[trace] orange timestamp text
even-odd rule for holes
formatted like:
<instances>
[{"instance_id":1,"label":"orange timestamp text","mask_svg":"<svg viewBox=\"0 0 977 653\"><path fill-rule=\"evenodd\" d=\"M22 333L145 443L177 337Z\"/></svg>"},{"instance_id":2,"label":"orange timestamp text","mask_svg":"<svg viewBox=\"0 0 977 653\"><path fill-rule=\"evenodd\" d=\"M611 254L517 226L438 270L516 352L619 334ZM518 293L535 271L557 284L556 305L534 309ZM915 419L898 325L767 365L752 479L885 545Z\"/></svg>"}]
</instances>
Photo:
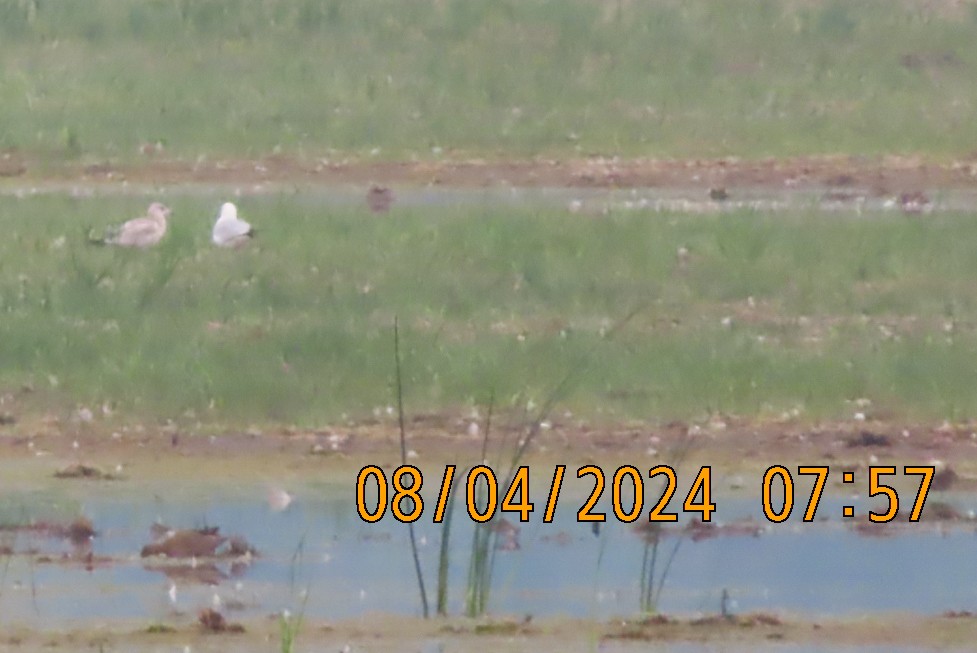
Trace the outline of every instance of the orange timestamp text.
<instances>
[{"instance_id":1,"label":"orange timestamp text","mask_svg":"<svg viewBox=\"0 0 977 653\"><path fill-rule=\"evenodd\" d=\"M426 508L421 493L424 483L423 472L413 464L396 467L389 480L381 467L369 464L360 470L356 478L355 499L359 517L369 523L378 522L390 510L397 522L410 523L419 520ZM519 521L527 522L536 505L529 500L530 472L529 466L520 466L501 482L491 466L478 465L468 469L464 476L464 499L469 517L480 524L491 520L497 512L518 514ZM595 510L609 483L613 516L623 523L635 522L645 514L645 475L634 465L619 466L608 479L601 466L585 465L576 469L576 479L591 478L593 485L587 499L577 510L576 519L581 522L605 522L607 513ZM783 465L773 465L766 470L760 481L760 498L764 516L773 523L787 521L795 507L795 481L791 471ZM712 498L712 466L701 466L688 488L682 507L682 512L699 514L703 522L710 522L718 507ZM870 522L883 523L894 520L901 506L897 490L883 482L884 477L897 474L895 466L868 467L868 496L886 498L888 506L884 512L869 511ZM647 513L647 522L677 522L679 513L669 512L668 507L678 489L678 476L673 466L657 465L647 471L648 480L663 477L664 486ZM814 478L802 521L813 522L830 473L829 466L797 466L797 475ZM902 473L921 477L908 520L914 522L920 519L935 471L934 466L905 466ZM433 517L433 523L443 523L456 479L457 465L446 465L441 480ZM567 469L566 465L556 465L550 481L543 517L544 523L552 523ZM371 484L377 489L376 501L367 506L367 489ZM843 483L855 483L854 472L843 473ZM843 517L853 517L854 507L844 506Z\"/></svg>"}]
</instances>

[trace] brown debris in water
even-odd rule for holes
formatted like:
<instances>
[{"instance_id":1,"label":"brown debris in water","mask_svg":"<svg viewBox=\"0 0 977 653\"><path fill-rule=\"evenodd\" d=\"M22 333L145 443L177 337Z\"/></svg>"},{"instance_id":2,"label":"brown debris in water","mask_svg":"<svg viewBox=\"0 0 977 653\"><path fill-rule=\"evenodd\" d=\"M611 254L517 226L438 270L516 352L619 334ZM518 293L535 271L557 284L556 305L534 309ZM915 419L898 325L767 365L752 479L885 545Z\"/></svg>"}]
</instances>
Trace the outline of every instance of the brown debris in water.
<instances>
[{"instance_id":1,"label":"brown debris in water","mask_svg":"<svg viewBox=\"0 0 977 653\"><path fill-rule=\"evenodd\" d=\"M848 447L887 447L891 446L891 440L887 435L881 434L877 434L871 431L863 430L856 436L848 439L846 443Z\"/></svg>"},{"instance_id":2,"label":"brown debris in water","mask_svg":"<svg viewBox=\"0 0 977 653\"><path fill-rule=\"evenodd\" d=\"M92 541L97 534L91 519L80 515L68 524L44 521L27 524L9 524L0 526L0 532L29 533L41 537L68 540L73 547L70 552L57 555L41 554L39 548L33 547L18 552L35 557L36 563L82 563L89 572L96 567L104 566L111 563L111 557L95 556L92 551ZM0 555L13 555L17 553L11 545L5 544L0 547Z\"/></svg>"},{"instance_id":3,"label":"brown debris in water","mask_svg":"<svg viewBox=\"0 0 977 653\"><path fill-rule=\"evenodd\" d=\"M939 501L929 501L925 506L921 516L920 521L925 522L933 521L948 522L954 522L971 521L974 519L961 512L953 506L945 502Z\"/></svg>"},{"instance_id":4,"label":"brown debris in water","mask_svg":"<svg viewBox=\"0 0 977 653\"><path fill-rule=\"evenodd\" d=\"M117 563L119 561L109 556L97 556L86 547L74 551L70 553L64 553L58 556L50 555L37 555L37 550L29 550L24 552L36 555L34 562L38 564L66 564L81 563L86 571L92 571L98 568L105 568Z\"/></svg>"},{"instance_id":5,"label":"brown debris in water","mask_svg":"<svg viewBox=\"0 0 977 653\"><path fill-rule=\"evenodd\" d=\"M977 613L967 610L948 610L942 614L942 617L950 619L963 618L972 618L977 617Z\"/></svg>"},{"instance_id":6,"label":"brown debris in water","mask_svg":"<svg viewBox=\"0 0 977 653\"><path fill-rule=\"evenodd\" d=\"M662 522L640 521L635 525L635 531L647 542L655 542L665 534Z\"/></svg>"},{"instance_id":7,"label":"brown debris in water","mask_svg":"<svg viewBox=\"0 0 977 653\"><path fill-rule=\"evenodd\" d=\"M54 473L54 477L61 479L70 479L80 478L96 480L118 480L119 477L111 473L103 471L96 467L79 463L73 463Z\"/></svg>"},{"instance_id":8,"label":"brown debris in water","mask_svg":"<svg viewBox=\"0 0 977 653\"><path fill-rule=\"evenodd\" d=\"M957 473L949 466L944 469L935 472L931 481L930 491L945 491L950 489L955 484L959 477Z\"/></svg>"},{"instance_id":9,"label":"brown debris in water","mask_svg":"<svg viewBox=\"0 0 977 653\"><path fill-rule=\"evenodd\" d=\"M704 522L697 520L689 521L684 530L690 535L690 539L695 542L722 536L747 536L758 537L764 532L764 526L749 518L725 524L718 524L714 522Z\"/></svg>"},{"instance_id":10,"label":"brown debris in water","mask_svg":"<svg viewBox=\"0 0 977 653\"><path fill-rule=\"evenodd\" d=\"M901 527L906 526L940 523L947 524L970 522L974 522L974 517L963 513L953 506L945 502L939 501L927 501L918 522L914 523L910 522L911 510L907 509L900 509L896 516L888 522L872 522L868 514L863 515L860 519L852 524L853 530L860 535L872 537L890 537L899 533Z\"/></svg>"},{"instance_id":11,"label":"brown debris in water","mask_svg":"<svg viewBox=\"0 0 977 653\"><path fill-rule=\"evenodd\" d=\"M764 613L754 613L733 618L738 625L747 627L764 626L783 626L783 621L775 615Z\"/></svg>"},{"instance_id":12,"label":"brown debris in water","mask_svg":"<svg viewBox=\"0 0 977 653\"><path fill-rule=\"evenodd\" d=\"M160 556L179 559L185 558L228 557L233 558L257 554L257 550L238 534L230 537L219 534L219 527L206 527L198 529L171 529L161 524L156 523L149 528L155 541L143 547L141 551L141 557ZM225 549L220 550L225 543L229 544Z\"/></svg>"},{"instance_id":13,"label":"brown debris in water","mask_svg":"<svg viewBox=\"0 0 977 653\"><path fill-rule=\"evenodd\" d=\"M706 627L721 628L725 627L744 628L767 627L773 628L785 626L784 621L778 616L768 613L747 613L749 614L724 616L717 614L691 619L681 619L661 614L651 615L641 619L616 623L603 637L607 639L624 640L645 640L658 639L663 636L660 629L681 629L686 627L697 628Z\"/></svg>"},{"instance_id":14,"label":"brown debris in water","mask_svg":"<svg viewBox=\"0 0 977 653\"><path fill-rule=\"evenodd\" d=\"M72 543L76 545L80 545L88 543L96 534L93 524L90 519L84 516L80 516L70 523L67 528L65 534Z\"/></svg>"},{"instance_id":15,"label":"brown debris in water","mask_svg":"<svg viewBox=\"0 0 977 653\"><path fill-rule=\"evenodd\" d=\"M146 557L157 555L174 558L211 557L215 555L217 548L225 542L227 538L218 534L217 529L206 528L197 530L175 530L169 531L160 540L142 547L141 556Z\"/></svg>"},{"instance_id":16,"label":"brown debris in water","mask_svg":"<svg viewBox=\"0 0 977 653\"><path fill-rule=\"evenodd\" d=\"M674 524L668 525L662 522L639 521L634 528L638 535L648 543L652 543L665 536L678 535L686 535L694 542L720 537L732 537L741 536L758 537L765 531L765 525L757 522L751 518L745 518L725 524L714 522L703 522L697 519L693 519L680 528Z\"/></svg>"},{"instance_id":17,"label":"brown debris in water","mask_svg":"<svg viewBox=\"0 0 977 653\"><path fill-rule=\"evenodd\" d=\"M87 544L97 534L92 523L87 517L81 516L67 524L45 521L40 521L28 524L8 524L0 525L0 532L30 532L45 537L67 539L76 545Z\"/></svg>"},{"instance_id":18,"label":"brown debris in water","mask_svg":"<svg viewBox=\"0 0 977 653\"><path fill-rule=\"evenodd\" d=\"M561 530L553 534L545 534L541 536L540 540L546 543L553 544L557 546L567 546L573 543L574 539L572 535L565 530Z\"/></svg>"},{"instance_id":19,"label":"brown debris in water","mask_svg":"<svg viewBox=\"0 0 977 653\"><path fill-rule=\"evenodd\" d=\"M198 616L198 620L206 632L217 633L242 633L246 631L241 624L235 623L228 623L221 613L211 608L206 608L201 610Z\"/></svg>"},{"instance_id":20,"label":"brown debris in water","mask_svg":"<svg viewBox=\"0 0 977 653\"><path fill-rule=\"evenodd\" d=\"M519 541L520 528L505 518L501 518L498 520L492 520L489 525L490 530L498 536L496 541L495 548L502 551L515 551L521 548Z\"/></svg>"},{"instance_id":21,"label":"brown debris in water","mask_svg":"<svg viewBox=\"0 0 977 653\"><path fill-rule=\"evenodd\" d=\"M712 626L726 624L742 627L752 627L765 626L772 627L783 626L784 622L780 618L775 615L766 613L748 613L750 614L724 616L720 615L712 615L691 620L688 625L695 626Z\"/></svg>"}]
</instances>

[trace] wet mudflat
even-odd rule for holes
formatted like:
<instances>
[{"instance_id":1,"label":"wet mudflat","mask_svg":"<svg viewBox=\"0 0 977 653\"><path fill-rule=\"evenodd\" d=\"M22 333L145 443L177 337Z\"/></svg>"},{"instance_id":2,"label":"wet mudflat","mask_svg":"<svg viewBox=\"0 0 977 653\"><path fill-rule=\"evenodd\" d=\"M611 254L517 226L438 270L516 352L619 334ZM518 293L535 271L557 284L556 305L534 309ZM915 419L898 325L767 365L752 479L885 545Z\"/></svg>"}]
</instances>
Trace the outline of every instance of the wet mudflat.
<instances>
[{"instance_id":1,"label":"wet mudflat","mask_svg":"<svg viewBox=\"0 0 977 653\"><path fill-rule=\"evenodd\" d=\"M370 525L357 518L353 504L354 469L346 483L312 484L292 488L290 505L271 504L267 486L193 485L163 494L142 490L129 481L92 483L68 489L72 500L97 529L87 558L70 539L27 529L6 532L5 590L0 597L0 618L7 626L58 631L94 623L162 623L178 627L195 621L200 610L213 606L235 620L250 623L300 608L311 622L358 621L376 614L417 617L420 611L405 525L388 518ZM977 573L973 564L975 525L971 520L880 525L869 534L841 517L843 505L854 505L859 514L878 507L866 498L824 497L818 523L803 523L798 513L780 525L765 521L758 500L719 495L714 533L684 522L675 526L661 539L660 558L669 565L661 579L659 611L680 620L721 613L778 615L776 623L912 613L933 617L961 613L977 602ZM505 518L513 533L498 549L491 602L492 615L523 615L526 620L572 618L602 623L637 614L643 549L648 538L641 528L611 520L598 531L575 520L581 497L565 496L552 525L535 518L524 524ZM159 523L187 529L219 528L222 533L242 535L254 548L254 555L170 559L140 556L140 549L154 539L151 530ZM452 540L451 613L460 612L473 523L460 513ZM434 575L442 527L425 518L417 522L422 565ZM28 523L49 512L49 494L7 496L22 507ZM968 494L945 497L962 514L977 507L977 497ZM606 499L596 508L611 511Z\"/></svg>"},{"instance_id":2,"label":"wet mudflat","mask_svg":"<svg viewBox=\"0 0 977 653\"><path fill-rule=\"evenodd\" d=\"M557 427L546 433L529 459L536 510L524 525L513 514L501 519L488 616L472 621L461 616L474 523L459 505L450 544L448 620L422 620L406 527L387 515L375 525L362 522L354 507L355 475L364 464L382 464L389 475L397 464L388 423L365 425L334 450L329 435L307 434L181 438L176 445L159 433L115 440L88 433L76 440L54 435L9 440L3 470L5 520L29 526L3 531L3 591L0 595L0 622L22 642L58 642L69 649L80 637L95 638L121 650L167 650L190 641L193 650L222 650L219 641L230 637L246 651L276 643L278 619L286 612L306 615L302 635L308 642L364 650L482 650L534 650L563 641L600 643L600 650L645 650L651 641L665 651L756 650L864 650L909 618L918 626L882 648L915 652L967 641L977 624L972 609L977 597L973 559L977 525L969 426L952 438L942 426L885 444L861 423L819 429L820 437L795 425L751 425L698 435L696 454L679 469L681 489L670 507L675 511L699 462L714 465L715 526L707 528L680 511L680 523L661 530L656 578L658 620L641 616L640 581L653 533L648 528L615 520L607 491L595 508L610 517L599 529L576 519L592 483L568 483L552 524L541 523L546 486L556 460L572 467L594 462L609 471L621 464L671 462L680 436L650 428L663 452L652 456L632 435L634 426L577 432L557 455L546 450L569 435ZM839 482L842 468L863 475L874 454L877 463L926 464L936 455L955 460L952 487L932 490L920 523L865 524L866 512L884 510L884 502L867 496L863 478L853 486ZM795 510L785 523L772 524L763 517L759 481L766 463L811 463L813 450L833 471L813 524L801 521L809 487L798 478ZM444 462L463 463L477 453L478 442L441 432L450 417L419 422L410 448L435 493ZM145 547L159 540L159 527L241 536L254 553L175 558L141 555ZM425 514L417 523L420 557L429 585L434 583L443 528ZM213 609L247 632L201 635L200 612ZM905 512L915 496L916 482L894 478ZM73 541L69 528L79 516L90 523L95 536ZM387 623L403 624L413 634L406 649L394 628L384 636ZM767 452L760 463L743 453L757 448ZM897 425L872 424L874 431L900 431ZM844 505L854 507L855 518L843 518ZM797 429L807 437L785 437ZM426 493L430 513L435 495Z\"/></svg>"},{"instance_id":3,"label":"wet mudflat","mask_svg":"<svg viewBox=\"0 0 977 653\"><path fill-rule=\"evenodd\" d=\"M98 183L94 184L82 181L42 179L34 183L0 184L0 194L24 198L45 195L67 194L80 199L117 196L178 197L210 196L216 194L249 198L252 203L261 206L263 197L295 196L299 205L350 208L366 204L375 212L387 212L394 203L398 208L453 207L461 210L488 207L528 207L565 209L569 213L598 217L614 213L638 211L656 213L699 215L728 213L745 210L765 212L808 211L859 216L890 213L922 214L977 210L977 190L971 185L936 188L911 182L907 185L881 188L849 182L841 187L821 182L798 184L766 183L712 187L687 181L679 185L623 187L611 185L518 185L496 184L475 187L432 185L424 186L385 186L354 183L338 186L326 186L313 182L290 182L276 179L205 184L189 181L164 187L143 181ZM379 193L381 201L370 199Z\"/></svg>"}]
</instances>

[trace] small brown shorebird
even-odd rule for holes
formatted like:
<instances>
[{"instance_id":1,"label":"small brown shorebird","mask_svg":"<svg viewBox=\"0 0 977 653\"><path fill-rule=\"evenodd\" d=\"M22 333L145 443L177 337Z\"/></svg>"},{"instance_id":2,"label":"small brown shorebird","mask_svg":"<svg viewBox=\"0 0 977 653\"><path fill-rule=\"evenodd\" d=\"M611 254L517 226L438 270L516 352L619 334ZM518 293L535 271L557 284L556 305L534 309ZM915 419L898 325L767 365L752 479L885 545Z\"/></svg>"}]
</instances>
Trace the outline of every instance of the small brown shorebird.
<instances>
[{"instance_id":1,"label":"small brown shorebird","mask_svg":"<svg viewBox=\"0 0 977 653\"><path fill-rule=\"evenodd\" d=\"M914 214L923 213L931 208L931 201L927 195L921 191L903 192L899 197L899 205L905 213Z\"/></svg>"},{"instance_id":2,"label":"small brown shorebird","mask_svg":"<svg viewBox=\"0 0 977 653\"><path fill-rule=\"evenodd\" d=\"M388 211L394 199L392 190L386 187L376 185L372 185L367 193L366 200L370 210L376 213L382 213Z\"/></svg>"}]
</instances>

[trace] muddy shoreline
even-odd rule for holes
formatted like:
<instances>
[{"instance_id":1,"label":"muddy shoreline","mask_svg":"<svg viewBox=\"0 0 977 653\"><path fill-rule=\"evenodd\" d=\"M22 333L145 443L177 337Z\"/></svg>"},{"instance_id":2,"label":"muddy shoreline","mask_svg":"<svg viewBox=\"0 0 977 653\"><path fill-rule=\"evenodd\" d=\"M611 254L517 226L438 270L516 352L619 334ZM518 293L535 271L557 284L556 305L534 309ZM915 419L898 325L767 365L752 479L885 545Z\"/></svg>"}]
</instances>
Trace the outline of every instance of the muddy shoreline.
<instances>
[{"instance_id":1,"label":"muddy shoreline","mask_svg":"<svg viewBox=\"0 0 977 653\"><path fill-rule=\"evenodd\" d=\"M560 159L556 158L502 159L458 156L451 158L410 161L379 161L352 156L305 158L275 155L252 159L204 159L188 161L152 154L135 163L103 161L44 163L15 151L0 155L0 182L22 184L51 182L104 183L146 183L155 185L292 183L306 185L381 185L438 186L463 188L500 186L527 187L612 188L690 187L707 189L732 187L859 188L879 196L895 193L937 189L977 189L977 152L954 160L940 160L919 156L815 156L750 160L735 157L685 160L600 156Z\"/></svg>"},{"instance_id":2,"label":"muddy shoreline","mask_svg":"<svg viewBox=\"0 0 977 653\"><path fill-rule=\"evenodd\" d=\"M13 424L0 437L0 490L24 491L55 487L72 495L158 495L169 500L191 487L207 496L222 489L263 484L349 491L349 513L353 514L352 490L357 469L369 463L392 469L400 463L397 422L385 418L310 430L285 427L200 433L180 429L116 424L110 429L94 424ZM874 464L915 465L950 460L957 473L955 490L970 498L977 489L977 438L974 424L905 424L870 418L821 425L787 421L764 423L720 415L703 422L589 424L572 418L553 419L532 447L526 463L551 475L553 464L597 464L609 470L625 463L645 467L661 463L681 464L680 472L705 464L712 465L722 492L757 499L761 473L768 465L831 465L833 476L825 494L839 497L853 491L838 482L839 469L863 470ZM641 649L650 643L710 646L720 642L734 650L753 650L767 643L819 646L892 645L920 649L969 643L977 634L977 615L963 610L942 615L871 613L850 617L820 617L786 612L738 613L726 620L707 610L699 615L668 615L645 620L626 614L619 619L497 616L477 621L461 618L427 620L386 614L368 614L340 621L308 620L299 633L299 649L403 651L405 644L422 651L437 643L452 650L592 650L596 642L605 651ZM143 651L190 646L192 651L265 650L278 647L278 617L223 613L228 622L242 625L244 632L206 632L191 608L180 613L161 611L158 617L130 620L115 618L77 622L56 621L49 627L11 623L0 643L0 650L74 649L80 646ZM442 464L471 465L481 453L481 440L470 433L471 415L446 413L415 416L408 424L410 460L430 475ZM107 476L56 477L57 472L81 464L106 471ZM896 524L898 529L974 529L971 520L957 524ZM496 437L518 438L521 425L494 426ZM74 568L81 563L69 558L43 563ZM110 566L141 564L136 560L98 560ZM504 468L505 459L497 455L493 463ZM413 605L415 596L403 596L405 605ZM847 528L832 514L829 522ZM901 494L910 488L894 483ZM315 592L333 591L319 584Z\"/></svg>"},{"instance_id":3,"label":"muddy shoreline","mask_svg":"<svg viewBox=\"0 0 977 653\"><path fill-rule=\"evenodd\" d=\"M571 417L549 419L526 452L528 463L577 465L670 464L683 461L686 466L710 465L726 475L761 472L771 465L827 465L855 470L874 465L910 465L951 464L959 476L955 485L960 491L977 491L977 422L921 423L859 416L849 421L810 423L788 420L764 421L721 415L703 421L660 424L641 422L593 423ZM46 484L58 468L74 463L85 463L110 473L119 468L119 479L165 480L178 469L182 478L211 479L215 469L240 470L235 475L255 472L315 480L320 474L353 473L367 463L392 468L400 463L399 434L395 418L383 418L305 429L284 426L246 429L209 429L205 432L145 424L79 424L73 421L30 420L0 429L0 443L5 471L0 477L0 486L13 487L36 476L38 468L50 470ZM476 427L480 421L466 414L445 412L408 417L407 441L411 462L420 466L467 465L480 458L483 443ZM493 442L512 442L526 431L521 423L493 424ZM500 465L509 459L506 454L491 456Z\"/></svg>"},{"instance_id":4,"label":"muddy shoreline","mask_svg":"<svg viewBox=\"0 0 977 653\"><path fill-rule=\"evenodd\" d=\"M790 644L823 647L887 646L937 650L950 646L965 646L977 636L977 618L972 614L951 614L928 617L898 614L855 619L803 621L759 612L730 617L651 618L598 621L557 619L530 620L523 617L500 617L491 619L433 618L428 620L373 613L351 621L306 621L296 637L299 650L362 650L390 652L409 650L472 650L515 651L555 650L592 651L596 646L605 651L647 650L648 645L664 646L668 643L708 646L722 644L725 650L764 650L764 644L779 645ZM42 632L13 627L0 639L0 651L13 650L97 648L103 650L175 650L185 646L194 651L263 651L278 648L278 621L273 617L238 622L244 632L208 632L191 614L171 623L129 623L101 624L55 632Z\"/></svg>"}]
</instances>

